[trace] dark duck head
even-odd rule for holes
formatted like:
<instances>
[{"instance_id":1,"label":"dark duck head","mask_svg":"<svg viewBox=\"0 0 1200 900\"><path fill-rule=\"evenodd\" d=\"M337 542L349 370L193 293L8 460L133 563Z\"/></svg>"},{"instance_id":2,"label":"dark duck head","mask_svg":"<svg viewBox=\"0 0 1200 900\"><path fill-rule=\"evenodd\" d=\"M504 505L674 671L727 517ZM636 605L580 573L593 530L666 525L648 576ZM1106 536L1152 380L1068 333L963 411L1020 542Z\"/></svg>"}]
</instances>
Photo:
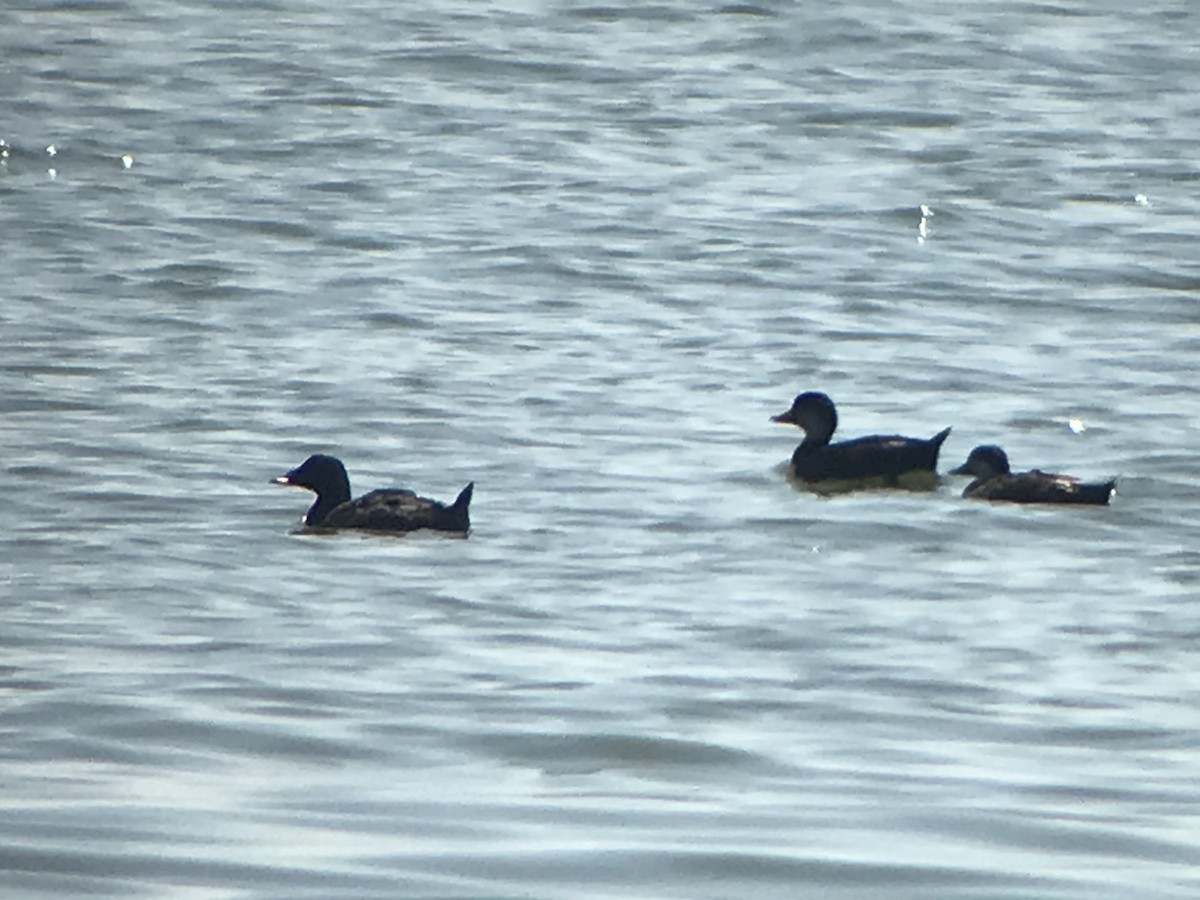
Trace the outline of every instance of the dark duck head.
<instances>
[{"instance_id":1,"label":"dark duck head","mask_svg":"<svg viewBox=\"0 0 1200 900\"><path fill-rule=\"evenodd\" d=\"M874 435L832 443L831 439L839 424L834 402L824 393L812 391L798 394L787 411L770 418L774 422L794 425L805 431L805 437L793 454L791 464L793 476L809 485L821 484L820 490L838 492L874 487L901 487L920 490L936 488L936 464L940 447L949 433L949 427L930 439Z\"/></svg>"},{"instance_id":2,"label":"dark duck head","mask_svg":"<svg viewBox=\"0 0 1200 900\"><path fill-rule=\"evenodd\" d=\"M307 526L319 526L332 510L351 499L351 493L349 479L343 463L337 458L322 454L315 454L306 459L302 464L273 479L273 483L294 486L310 490L316 494L316 499L305 515L304 521Z\"/></svg>"},{"instance_id":3,"label":"dark duck head","mask_svg":"<svg viewBox=\"0 0 1200 900\"><path fill-rule=\"evenodd\" d=\"M838 422L836 408L833 402L826 394L819 392L805 392L796 396L790 408L786 411L770 418L772 422L795 425L805 432L803 445L817 447L827 445L836 429Z\"/></svg>"},{"instance_id":4,"label":"dark duck head","mask_svg":"<svg viewBox=\"0 0 1200 900\"><path fill-rule=\"evenodd\" d=\"M303 519L307 528L345 528L400 532L428 529L466 533L469 529L469 506L473 493L473 481L463 489L453 504L447 505L403 489L379 489L352 500L349 479L344 466L337 458L322 454L315 454L306 459L301 465L274 479L273 483L301 487L314 492L317 497Z\"/></svg>"},{"instance_id":5,"label":"dark duck head","mask_svg":"<svg viewBox=\"0 0 1200 900\"><path fill-rule=\"evenodd\" d=\"M1009 461L1004 450L996 445L981 445L974 448L970 453L965 463L949 472L953 475L970 475L980 479L987 479L1000 475L1006 475L1011 473Z\"/></svg>"},{"instance_id":6,"label":"dark duck head","mask_svg":"<svg viewBox=\"0 0 1200 900\"><path fill-rule=\"evenodd\" d=\"M997 445L980 445L973 449L964 464L952 470L949 474L974 476L974 480L963 490L963 498L1023 503L1083 504L1107 505L1116 486L1115 478L1104 482L1085 483L1074 477L1035 470L1016 473L1011 471L1006 453Z\"/></svg>"}]
</instances>

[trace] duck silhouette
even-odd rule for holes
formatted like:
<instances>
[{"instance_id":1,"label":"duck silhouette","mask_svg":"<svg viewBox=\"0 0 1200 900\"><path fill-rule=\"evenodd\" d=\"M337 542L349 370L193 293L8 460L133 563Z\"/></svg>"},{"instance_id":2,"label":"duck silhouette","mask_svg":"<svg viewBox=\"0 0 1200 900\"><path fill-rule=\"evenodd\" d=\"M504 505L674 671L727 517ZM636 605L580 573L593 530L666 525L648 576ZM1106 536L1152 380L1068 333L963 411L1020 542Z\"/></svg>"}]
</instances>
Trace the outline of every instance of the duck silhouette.
<instances>
[{"instance_id":1,"label":"duck silhouette","mask_svg":"<svg viewBox=\"0 0 1200 900\"><path fill-rule=\"evenodd\" d=\"M797 396L788 410L770 419L775 422L795 425L805 431L805 437L791 457L791 470L796 478L808 484L835 483L840 487L900 487L904 476L916 473L925 476L911 483L927 488L936 485L936 468L940 447L952 429L947 428L928 439L889 435L874 435L830 443L838 423L836 407L826 393L805 391Z\"/></svg>"},{"instance_id":2,"label":"duck silhouette","mask_svg":"<svg viewBox=\"0 0 1200 900\"><path fill-rule=\"evenodd\" d=\"M451 505L420 496L409 490L392 488L374 490L356 499L351 499L350 482L343 463L337 458L322 454L315 454L307 458L301 465L274 479L273 483L300 487L314 492L317 497L303 519L306 528L321 529L356 529L391 532L408 532L423 529L466 533L470 526L468 508L473 494L474 482L468 483Z\"/></svg>"},{"instance_id":3,"label":"duck silhouette","mask_svg":"<svg viewBox=\"0 0 1200 900\"><path fill-rule=\"evenodd\" d=\"M971 499L1025 503L1081 504L1107 505L1117 485L1115 478L1103 482L1085 483L1074 477L1035 470L1017 473L1011 472L1008 458L1003 449L995 445L979 445L971 451L966 462L949 473L956 475L971 475L975 478L964 490L962 496Z\"/></svg>"}]
</instances>

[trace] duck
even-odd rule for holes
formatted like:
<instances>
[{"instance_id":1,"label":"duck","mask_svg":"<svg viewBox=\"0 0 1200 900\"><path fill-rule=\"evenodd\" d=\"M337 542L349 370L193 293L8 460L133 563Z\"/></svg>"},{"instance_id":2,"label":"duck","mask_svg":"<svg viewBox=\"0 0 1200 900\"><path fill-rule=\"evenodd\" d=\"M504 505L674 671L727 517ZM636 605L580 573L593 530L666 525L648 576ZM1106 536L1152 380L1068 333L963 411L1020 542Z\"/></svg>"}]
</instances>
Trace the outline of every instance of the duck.
<instances>
[{"instance_id":1,"label":"duck","mask_svg":"<svg viewBox=\"0 0 1200 900\"><path fill-rule=\"evenodd\" d=\"M418 495L410 490L393 488L374 490L356 499L352 499L349 479L344 465L338 458L323 454L315 454L308 457L303 463L271 481L278 484L300 487L315 492L316 499L303 518L305 529L355 529L390 532L409 532L422 529L466 533L470 526L468 508L473 494L474 482L468 483L450 505Z\"/></svg>"},{"instance_id":2,"label":"duck","mask_svg":"<svg viewBox=\"0 0 1200 900\"><path fill-rule=\"evenodd\" d=\"M806 484L854 487L910 487L931 488L936 485L936 467L941 446L951 431L949 426L927 440L896 435L874 435L830 443L838 422L836 406L824 392L808 391L796 396L789 410L770 418L774 422L794 425L805 431L805 437L792 456L791 469L795 477Z\"/></svg>"},{"instance_id":3,"label":"duck","mask_svg":"<svg viewBox=\"0 0 1200 900\"><path fill-rule=\"evenodd\" d=\"M1074 477L1035 470L1017 473L1011 472L1008 457L1003 449L995 445L979 445L972 450L964 464L950 471L954 475L971 475L975 478L964 490L962 496L968 499L1029 503L1080 504L1107 505L1116 488L1116 478L1101 482L1085 483Z\"/></svg>"}]
</instances>

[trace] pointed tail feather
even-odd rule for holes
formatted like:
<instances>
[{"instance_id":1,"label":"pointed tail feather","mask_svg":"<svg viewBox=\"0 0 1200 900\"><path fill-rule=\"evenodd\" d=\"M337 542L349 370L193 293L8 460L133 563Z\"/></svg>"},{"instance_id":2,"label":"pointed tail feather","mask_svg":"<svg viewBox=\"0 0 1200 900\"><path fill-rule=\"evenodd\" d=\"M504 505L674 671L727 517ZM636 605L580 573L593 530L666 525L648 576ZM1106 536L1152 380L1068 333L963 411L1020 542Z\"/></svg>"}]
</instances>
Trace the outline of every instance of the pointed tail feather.
<instances>
[{"instance_id":1,"label":"pointed tail feather","mask_svg":"<svg viewBox=\"0 0 1200 900\"><path fill-rule=\"evenodd\" d=\"M929 468L936 472L938 456L940 452L941 446L951 432L951 427L947 427L932 437L929 441L932 451Z\"/></svg>"},{"instance_id":2,"label":"pointed tail feather","mask_svg":"<svg viewBox=\"0 0 1200 900\"><path fill-rule=\"evenodd\" d=\"M470 482L461 491L449 510L456 524L460 525L461 529L465 531L469 529L469 505L473 496L474 482Z\"/></svg>"},{"instance_id":3,"label":"pointed tail feather","mask_svg":"<svg viewBox=\"0 0 1200 900\"><path fill-rule=\"evenodd\" d=\"M454 508L466 511L473 496L474 482L469 482L462 490L457 497L452 506Z\"/></svg>"}]
</instances>

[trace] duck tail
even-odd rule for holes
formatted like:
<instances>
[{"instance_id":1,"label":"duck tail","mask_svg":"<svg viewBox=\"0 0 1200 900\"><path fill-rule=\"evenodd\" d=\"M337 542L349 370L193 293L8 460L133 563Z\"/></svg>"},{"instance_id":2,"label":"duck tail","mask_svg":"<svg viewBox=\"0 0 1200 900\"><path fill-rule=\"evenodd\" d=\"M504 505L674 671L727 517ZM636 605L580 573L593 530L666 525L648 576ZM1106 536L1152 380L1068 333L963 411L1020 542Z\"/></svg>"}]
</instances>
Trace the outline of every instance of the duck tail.
<instances>
[{"instance_id":1,"label":"duck tail","mask_svg":"<svg viewBox=\"0 0 1200 900\"><path fill-rule=\"evenodd\" d=\"M1113 478L1105 482L1085 486L1087 494L1092 502L1103 505L1107 505L1116 490L1117 479Z\"/></svg>"},{"instance_id":2,"label":"duck tail","mask_svg":"<svg viewBox=\"0 0 1200 900\"><path fill-rule=\"evenodd\" d=\"M950 434L951 428L947 427L928 440L926 455L928 461L926 467L936 473L938 458L942 444Z\"/></svg>"},{"instance_id":3,"label":"duck tail","mask_svg":"<svg viewBox=\"0 0 1200 900\"><path fill-rule=\"evenodd\" d=\"M465 531L469 529L469 505L473 496L474 482L470 482L463 488L449 509L456 523Z\"/></svg>"}]
</instances>

